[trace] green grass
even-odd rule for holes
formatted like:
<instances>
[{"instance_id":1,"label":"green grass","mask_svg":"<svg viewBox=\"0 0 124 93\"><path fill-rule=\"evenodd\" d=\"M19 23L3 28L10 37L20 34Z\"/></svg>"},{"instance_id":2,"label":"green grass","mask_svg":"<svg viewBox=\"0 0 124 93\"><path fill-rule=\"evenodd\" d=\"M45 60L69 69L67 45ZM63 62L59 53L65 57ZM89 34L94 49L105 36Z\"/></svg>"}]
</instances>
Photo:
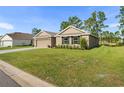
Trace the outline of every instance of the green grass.
<instances>
[{"instance_id":1,"label":"green grass","mask_svg":"<svg viewBox=\"0 0 124 93\"><path fill-rule=\"evenodd\" d=\"M97 86L124 86L124 47L106 47L102 46L102 47L89 50L81 50L61 49L39 49L27 51L13 53L3 54L0 55L0 59L1 59L19 68L36 76L44 80L54 84L58 86L94 86L92 87Z\"/></svg>"},{"instance_id":2,"label":"green grass","mask_svg":"<svg viewBox=\"0 0 124 93\"><path fill-rule=\"evenodd\" d=\"M14 46L12 47L0 47L0 50L8 50L13 49L24 48L28 48L33 46Z\"/></svg>"}]
</instances>

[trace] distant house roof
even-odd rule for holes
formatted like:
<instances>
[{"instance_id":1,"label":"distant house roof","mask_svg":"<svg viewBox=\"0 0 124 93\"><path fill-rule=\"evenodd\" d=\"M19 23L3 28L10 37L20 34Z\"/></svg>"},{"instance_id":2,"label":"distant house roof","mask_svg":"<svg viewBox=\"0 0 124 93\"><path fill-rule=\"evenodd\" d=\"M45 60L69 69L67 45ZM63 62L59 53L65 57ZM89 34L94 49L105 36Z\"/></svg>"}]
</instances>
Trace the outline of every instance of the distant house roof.
<instances>
[{"instance_id":1,"label":"distant house roof","mask_svg":"<svg viewBox=\"0 0 124 93\"><path fill-rule=\"evenodd\" d=\"M19 40L29 40L33 39L33 38L32 34L24 33L19 32L16 32L12 33L8 33L7 35L11 37L12 39Z\"/></svg>"}]
</instances>

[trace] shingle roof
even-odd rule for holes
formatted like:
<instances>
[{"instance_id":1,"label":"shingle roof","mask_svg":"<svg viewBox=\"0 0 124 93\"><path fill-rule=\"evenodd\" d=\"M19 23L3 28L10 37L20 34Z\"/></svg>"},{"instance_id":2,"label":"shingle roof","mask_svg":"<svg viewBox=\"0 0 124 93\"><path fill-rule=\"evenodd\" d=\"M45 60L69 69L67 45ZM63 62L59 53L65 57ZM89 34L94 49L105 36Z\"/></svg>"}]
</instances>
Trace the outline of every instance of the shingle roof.
<instances>
[{"instance_id":1,"label":"shingle roof","mask_svg":"<svg viewBox=\"0 0 124 93\"><path fill-rule=\"evenodd\" d=\"M32 34L24 33L19 32L16 32L7 34L8 35L13 39L20 40L32 40L33 38Z\"/></svg>"},{"instance_id":2,"label":"shingle roof","mask_svg":"<svg viewBox=\"0 0 124 93\"><path fill-rule=\"evenodd\" d=\"M57 34L58 33L46 31L44 31L53 36Z\"/></svg>"}]
</instances>

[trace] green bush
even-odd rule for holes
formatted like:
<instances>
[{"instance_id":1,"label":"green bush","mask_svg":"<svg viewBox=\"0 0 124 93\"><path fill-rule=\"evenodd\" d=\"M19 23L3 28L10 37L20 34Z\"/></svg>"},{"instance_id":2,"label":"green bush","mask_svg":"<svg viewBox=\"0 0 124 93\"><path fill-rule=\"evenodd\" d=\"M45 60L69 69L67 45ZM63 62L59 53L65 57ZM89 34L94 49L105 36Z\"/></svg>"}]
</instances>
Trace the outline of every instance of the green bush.
<instances>
[{"instance_id":1,"label":"green bush","mask_svg":"<svg viewBox=\"0 0 124 93\"><path fill-rule=\"evenodd\" d=\"M73 49L76 49L76 45L73 45Z\"/></svg>"},{"instance_id":2,"label":"green bush","mask_svg":"<svg viewBox=\"0 0 124 93\"><path fill-rule=\"evenodd\" d=\"M69 48L69 45L67 45L66 48Z\"/></svg>"},{"instance_id":3,"label":"green bush","mask_svg":"<svg viewBox=\"0 0 124 93\"><path fill-rule=\"evenodd\" d=\"M61 48L61 45L58 44L57 46L56 44L56 48Z\"/></svg>"},{"instance_id":4,"label":"green bush","mask_svg":"<svg viewBox=\"0 0 124 93\"><path fill-rule=\"evenodd\" d=\"M80 49L79 45L78 47L77 45L77 49Z\"/></svg>"},{"instance_id":5,"label":"green bush","mask_svg":"<svg viewBox=\"0 0 124 93\"><path fill-rule=\"evenodd\" d=\"M74 48L70 45L70 46L67 47L70 49Z\"/></svg>"},{"instance_id":6,"label":"green bush","mask_svg":"<svg viewBox=\"0 0 124 93\"><path fill-rule=\"evenodd\" d=\"M87 42L85 38L80 38L80 45L81 49L87 49Z\"/></svg>"},{"instance_id":7,"label":"green bush","mask_svg":"<svg viewBox=\"0 0 124 93\"><path fill-rule=\"evenodd\" d=\"M62 45L60 45L60 48L62 48Z\"/></svg>"},{"instance_id":8,"label":"green bush","mask_svg":"<svg viewBox=\"0 0 124 93\"><path fill-rule=\"evenodd\" d=\"M65 45L65 48L67 48L67 45Z\"/></svg>"}]
</instances>

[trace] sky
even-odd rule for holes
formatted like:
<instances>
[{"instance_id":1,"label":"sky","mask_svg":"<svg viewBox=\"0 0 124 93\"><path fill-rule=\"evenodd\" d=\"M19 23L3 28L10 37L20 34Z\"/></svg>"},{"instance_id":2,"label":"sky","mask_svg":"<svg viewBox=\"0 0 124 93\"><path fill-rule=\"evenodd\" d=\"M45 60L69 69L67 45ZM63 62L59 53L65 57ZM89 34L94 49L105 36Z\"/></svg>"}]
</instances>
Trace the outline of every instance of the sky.
<instances>
[{"instance_id":1,"label":"sky","mask_svg":"<svg viewBox=\"0 0 124 93\"><path fill-rule=\"evenodd\" d=\"M108 30L114 32L118 30L118 19L115 18L115 16L119 14L119 6L26 6L11 6L5 7L7 6L1 6L0 9L0 35L3 35L7 33L17 32L21 32L30 33L32 32L32 28L37 28L48 31L54 32L58 32L60 29L60 25L62 21L66 21L70 16L76 16L80 18L81 20L85 20L90 17L92 12L95 11L104 11L106 15L107 19L104 23L110 26L104 30Z\"/></svg>"}]
</instances>

